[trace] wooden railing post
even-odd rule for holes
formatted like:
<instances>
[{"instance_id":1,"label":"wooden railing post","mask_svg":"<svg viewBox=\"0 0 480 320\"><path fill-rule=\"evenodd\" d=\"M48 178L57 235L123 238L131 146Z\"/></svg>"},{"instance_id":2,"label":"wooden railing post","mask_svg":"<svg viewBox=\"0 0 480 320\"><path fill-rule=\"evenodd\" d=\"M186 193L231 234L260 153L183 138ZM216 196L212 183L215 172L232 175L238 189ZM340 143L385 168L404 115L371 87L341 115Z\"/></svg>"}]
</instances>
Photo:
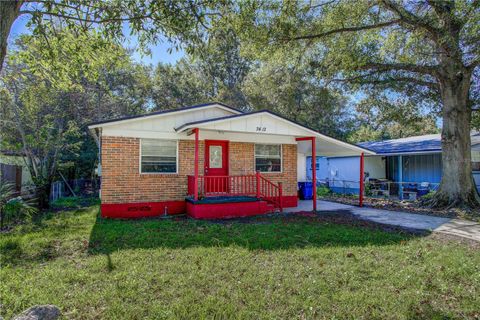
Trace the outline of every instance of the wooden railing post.
<instances>
[{"instance_id":1,"label":"wooden railing post","mask_svg":"<svg viewBox=\"0 0 480 320\"><path fill-rule=\"evenodd\" d=\"M256 171L256 197L259 198L260 198L260 172L258 171Z\"/></svg>"},{"instance_id":2,"label":"wooden railing post","mask_svg":"<svg viewBox=\"0 0 480 320\"><path fill-rule=\"evenodd\" d=\"M280 212L283 212L282 197L283 191L282 182L278 182L279 198L279 206Z\"/></svg>"}]
</instances>

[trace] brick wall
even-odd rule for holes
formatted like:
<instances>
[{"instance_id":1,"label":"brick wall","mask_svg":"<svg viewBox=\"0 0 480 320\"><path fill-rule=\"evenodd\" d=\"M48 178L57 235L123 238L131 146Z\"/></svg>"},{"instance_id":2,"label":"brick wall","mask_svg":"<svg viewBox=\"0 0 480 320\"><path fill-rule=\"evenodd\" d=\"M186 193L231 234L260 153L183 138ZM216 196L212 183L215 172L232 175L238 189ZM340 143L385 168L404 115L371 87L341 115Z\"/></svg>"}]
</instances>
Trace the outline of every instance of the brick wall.
<instances>
[{"instance_id":1,"label":"brick wall","mask_svg":"<svg viewBox=\"0 0 480 320\"><path fill-rule=\"evenodd\" d=\"M113 203L153 202L179 200L184 200L187 190L187 175L194 175L194 141L188 140L179 140L178 174L140 174L140 153L140 139L132 138L102 136L102 203ZM297 161L296 145L283 145L283 173L268 173L264 176L276 183L280 181L283 183L284 195L296 195ZM254 174L254 144L231 142L229 146L230 156L229 167L230 175ZM204 174L204 142L200 140L199 160L199 173Z\"/></svg>"},{"instance_id":2,"label":"brick wall","mask_svg":"<svg viewBox=\"0 0 480 320\"><path fill-rule=\"evenodd\" d=\"M275 183L282 182L283 186L283 194L286 196L297 196L297 145L282 145L282 173L262 173L263 176ZM246 143L230 142L230 156L229 169L230 175L255 174L254 143Z\"/></svg>"}]
</instances>

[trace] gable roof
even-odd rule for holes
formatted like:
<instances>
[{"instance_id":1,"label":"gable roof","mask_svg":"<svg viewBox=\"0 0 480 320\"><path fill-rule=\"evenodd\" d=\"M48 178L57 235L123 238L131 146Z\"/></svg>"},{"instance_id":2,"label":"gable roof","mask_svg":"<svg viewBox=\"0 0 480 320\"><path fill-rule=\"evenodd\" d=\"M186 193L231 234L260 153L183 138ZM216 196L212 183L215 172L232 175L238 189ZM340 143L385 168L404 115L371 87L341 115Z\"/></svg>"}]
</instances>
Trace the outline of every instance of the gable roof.
<instances>
[{"instance_id":1,"label":"gable roof","mask_svg":"<svg viewBox=\"0 0 480 320\"><path fill-rule=\"evenodd\" d=\"M227 110L235 114L240 114L244 112L219 102L210 102L208 103L200 104L191 106L174 109L169 110L165 110L139 115L123 117L115 119L100 121L88 124L88 128L91 129L104 126L105 125L116 124L133 120L145 119L174 113L184 112L196 109L218 107Z\"/></svg>"},{"instance_id":2,"label":"gable roof","mask_svg":"<svg viewBox=\"0 0 480 320\"><path fill-rule=\"evenodd\" d=\"M318 131L286 118L269 110L261 110L253 112L228 116L197 121L186 123L174 129L178 132L186 131L197 127L201 128L205 128L213 125L220 124L233 120L251 117L259 115L267 115L275 119L288 124L299 130L297 134L291 134L297 136L315 136L330 142L358 152L364 152L368 154L375 154L375 152L367 148L348 143L318 132Z\"/></svg>"},{"instance_id":3,"label":"gable roof","mask_svg":"<svg viewBox=\"0 0 480 320\"><path fill-rule=\"evenodd\" d=\"M380 141L366 142L359 143L358 145L374 151L379 154L397 154L420 153L439 153L442 151L441 140L441 134L429 134L431 135L414 136L405 138ZM480 145L480 132L472 132L471 136L472 146Z\"/></svg>"}]
</instances>

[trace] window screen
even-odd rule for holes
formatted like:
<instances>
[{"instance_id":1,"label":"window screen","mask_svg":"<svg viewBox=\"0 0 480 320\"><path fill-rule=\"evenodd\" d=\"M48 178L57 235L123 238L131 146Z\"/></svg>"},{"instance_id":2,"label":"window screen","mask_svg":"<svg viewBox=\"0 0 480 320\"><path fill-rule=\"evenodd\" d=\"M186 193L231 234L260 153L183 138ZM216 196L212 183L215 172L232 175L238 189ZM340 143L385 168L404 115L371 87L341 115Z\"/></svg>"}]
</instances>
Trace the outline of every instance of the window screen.
<instances>
[{"instance_id":1,"label":"window screen","mask_svg":"<svg viewBox=\"0 0 480 320\"><path fill-rule=\"evenodd\" d=\"M143 139L141 141L141 173L177 173L177 141L165 140Z\"/></svg>"},{"instance_id":2,"label":"window screen","mask_svg":"<svg viewBox=\"0 0 480 320\"><path fill-rule=\"evenodd\" d=\"M255 144L255 170L262 172L281 172L281 165L282 161L281 156L281 145Z\"/></svg>"}]
</instances>

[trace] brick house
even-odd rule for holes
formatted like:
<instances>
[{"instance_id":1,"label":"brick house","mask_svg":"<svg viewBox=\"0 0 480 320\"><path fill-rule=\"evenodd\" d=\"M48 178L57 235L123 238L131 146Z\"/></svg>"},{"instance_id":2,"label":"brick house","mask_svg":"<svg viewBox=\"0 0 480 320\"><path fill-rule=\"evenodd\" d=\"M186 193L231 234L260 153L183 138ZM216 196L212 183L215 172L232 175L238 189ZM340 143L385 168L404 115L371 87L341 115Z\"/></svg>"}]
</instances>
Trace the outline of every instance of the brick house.
<instances>
[{"instance_id":1,"label":"brick house","mask_svg":"<svg viewBox=\"0 0 480 320\"><path fill-rule=\"evenodd\" d=\"M211 218L241 216L260 214L297 206L298 165L304 163L305 157L314 154L355 156L369 151L324 135L268 111L245 113L220 103L209 103L201 105L94 123L89 126L95 136L100 148L101 198L101 211L103 217L131 218L186 213L196 218Z\"/></svg>"}]
</instances>

